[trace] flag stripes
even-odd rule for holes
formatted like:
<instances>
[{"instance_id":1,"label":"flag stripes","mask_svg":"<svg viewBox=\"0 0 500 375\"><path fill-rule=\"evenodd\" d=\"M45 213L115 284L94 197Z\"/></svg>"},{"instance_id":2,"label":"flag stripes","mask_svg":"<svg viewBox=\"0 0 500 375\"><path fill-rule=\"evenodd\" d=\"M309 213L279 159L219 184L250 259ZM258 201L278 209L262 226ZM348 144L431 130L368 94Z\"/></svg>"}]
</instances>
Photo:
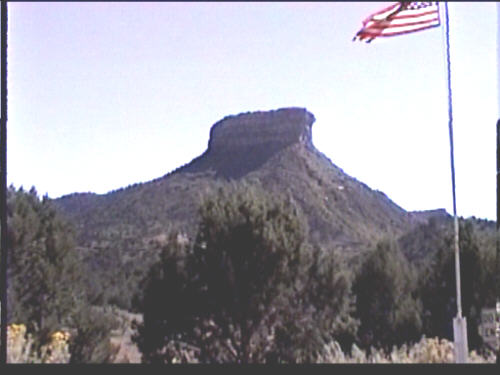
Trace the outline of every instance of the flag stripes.
<instances>
[{"instance_id":1,"label":"flag stripes","mask_svg":"<svg viewBox=\"0 0 500 375\"><path fill-rule=\"evenodd\" d=\"M352 40L357 40L369 42L378 37L385 37L399 35L423 30L440 25L439 11L438 2L399 2L392 5L367 17L363 22L363 27Z\"/></svg>"}]
</instances>

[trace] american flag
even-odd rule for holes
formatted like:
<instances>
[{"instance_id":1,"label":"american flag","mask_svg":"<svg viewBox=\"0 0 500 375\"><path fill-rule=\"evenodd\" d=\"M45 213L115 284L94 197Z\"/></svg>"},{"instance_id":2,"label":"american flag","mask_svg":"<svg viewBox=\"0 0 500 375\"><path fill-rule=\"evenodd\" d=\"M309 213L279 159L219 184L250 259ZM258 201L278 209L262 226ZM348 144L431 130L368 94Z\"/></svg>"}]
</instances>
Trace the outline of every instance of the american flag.
<instances>
[{"instance_id":1,"label":"american flag","mask_svg":"<svg viewBox=\"0 0 500 375\"><path fill-rule=\"evenodd\" d=\"M367 17L363 22L363 26L353 39L353 41L357 40L369 42L378 37L385 37L399 35L419 31L440 25L438 2L399 2L390 6Z\"/></svg>"}]
</instances>

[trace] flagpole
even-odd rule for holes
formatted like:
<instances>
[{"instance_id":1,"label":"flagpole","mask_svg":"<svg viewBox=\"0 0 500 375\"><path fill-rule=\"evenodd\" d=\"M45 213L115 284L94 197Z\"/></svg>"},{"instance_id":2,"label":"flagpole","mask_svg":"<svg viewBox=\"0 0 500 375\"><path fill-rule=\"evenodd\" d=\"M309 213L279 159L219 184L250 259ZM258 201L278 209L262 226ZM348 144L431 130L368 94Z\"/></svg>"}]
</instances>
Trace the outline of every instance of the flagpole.
<instances>
[{"instance_id":1,"label":"flagpole","mask_svg":"<svg viewBox=\"0 0 500 375\"><path fill-rule=\"evenodd\" d=\"M1 54L0 52L1 63L0 69L1 75L1 96L0 145L0 233L1 237L0 242L1 247L0 270L1 281L0 286L1 295L0 316L1 329L0 336L0 364L7 364L7 266L8 259L7 248L7 219L6 196L6 134L7 112L7 16L7 0L1 0Z\"/></svg>"},{"instance_id":2,"label":"flagpole","mask_svg":"<svg viewBox=\"0 0 500 375\"><path fill-rule=\"evenodd\" d=\"M457 308L457 316L453 321L455 349L455 360L458 364L467 362L468 351L466 321L462 316L461 293L460 267L459 248L459 229L456 205L456 193L455 176L454 155L453 132L452 90L451 85L450 41L449 40L449 21L448 2L444 2L445 8L445 24L446 46L447 83L448 95L448 105L450 152L453 202L454 228L454 242L455 264Z\"/></svg>"},{"instance_id":3,"label":"flagpole","mask_svg":"<svg viewBox=\"0 0 500 375\"><path fill-rule=\"evenodd\" d=\"M496 125L497 138L497 142L496 146L497 150L497 172L496 176L497 192L497 204L496 227L496 253L495 274L496 304L496 333L496 363L500 365L500 325L499 321L500 317L500 118L499 118ZM500 25L500 4L497 4L498 14L498 21ZM500 30L498 33L500 42ZM499 56L500 54L500 47L497 47L499 51ZM499 90L500 88L500 76L499 78ZM500 61L500 55L498 60ZM499 97L500 95L500 89L499 91Z\"/></svg>"},{"instance_id":4,"label":"flagpole","mask_svg":"<svg viewBox=\"0 0 500 375\"><path fill-rule=\"evenodd\" d=\"M498 320L500 319L500 117L497 121L497 174L496 178L497 186L497 205L496 228L497 231L496 236L496 263L495 267L496 279L496 317L497 321L496 326L496 339L497 346L496 359L496 363L500 365L500 324ZM500 28L499 30L500 22L500 3L496 3L497 11L497 64L500 63ZM500 74L498 74L497 80L497 92L499 103L499 111L500 109ZM500 110L498 115L500 116Z\"/></svg>"},{"instance_id":5,"label":"flagpole","mask_svg":"<svg viewBox=\"0 0 500 375\"><path fill-rule=\"evenodd\" d=\"M451 173L452 181L453 206L454 224L454 239L456 282L457 304L457 316L462 317L461 296L460 288L459 247L459 230L456 206L455 170L454 163L453 123L452 106L451 72L450 55L449 30L448 4L445 1L445 12L446 34L446 49L447 77L448 99L449 134L450 144Z\"/></svg>"}]
</instances>

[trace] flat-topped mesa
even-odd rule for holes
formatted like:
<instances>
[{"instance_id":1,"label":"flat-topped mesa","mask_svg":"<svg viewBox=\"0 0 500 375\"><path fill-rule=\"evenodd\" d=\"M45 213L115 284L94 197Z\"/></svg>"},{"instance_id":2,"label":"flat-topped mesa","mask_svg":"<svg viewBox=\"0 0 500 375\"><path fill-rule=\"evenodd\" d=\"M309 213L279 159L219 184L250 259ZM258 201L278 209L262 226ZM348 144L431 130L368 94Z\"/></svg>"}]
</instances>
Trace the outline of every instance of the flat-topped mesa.
<instances>
[{"instance_id":1,"label":"flat-topped mesa","mask_svg":"<svg viewBox=\"0 0 500 375\"><path fill-rule=\"evenodd\" d=\"M207 151L176 171L181 173L185 172L192 173L214 171L217 177L232 178L240 178L257 169L275 155L291 145L300 144L313 151L311 127L315 120L314 116L304 108L297 108L293 107L267 111L249 112L226 117L214 124L211 128Z\"/></svg>"},{"instance_id":2,"label":"flat-topped mesa","mask_svg":"<svg viewBox=\"0 0 500 375\"><path fill-rule=\"evenodd\" d=\"M210 138L208 146L208 153L213 154L225 153L229 152L254 151L262 150L264 148L276 151L295 143L302 143L308 147L312 147L312 136L311 128L315 120L314 115L303 108L292 107L268 111L249 112L226 117L212 126L210 133Z\"/></svg>"}]
</instances>

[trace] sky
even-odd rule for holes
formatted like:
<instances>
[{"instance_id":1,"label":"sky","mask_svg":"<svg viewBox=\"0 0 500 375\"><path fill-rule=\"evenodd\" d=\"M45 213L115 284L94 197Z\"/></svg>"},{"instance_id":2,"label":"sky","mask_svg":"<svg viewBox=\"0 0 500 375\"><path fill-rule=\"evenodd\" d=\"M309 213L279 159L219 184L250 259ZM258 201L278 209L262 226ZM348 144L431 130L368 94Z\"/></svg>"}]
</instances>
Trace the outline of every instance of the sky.
<instances>
[{"instance_id":1,"label":"sky","mask_svg":"<svg viewBox=\"0 0 500 375\"><path fill-rule=\"evenodd\" d=\"M199 156L206 150L211 126L227 115L296 106L306 108L317 118L312 128L313 145L350 176L383 193L407 211L443 208L453 213L450 163L444 26L391 38L379 38L369 44L351 41L366 16L389 5L383 2L372 2L174 3L9 2L8 7L8 93L7 180L17 188L35 186L39 194L55 198L75 192L93 192L102 194L125 186L158 178ZM451 71L457 207L458 216L496 220L496 127L500 107L499 94L497 30L500 5L489 2L449 3Z\"/></svg>"}]
</instances>

